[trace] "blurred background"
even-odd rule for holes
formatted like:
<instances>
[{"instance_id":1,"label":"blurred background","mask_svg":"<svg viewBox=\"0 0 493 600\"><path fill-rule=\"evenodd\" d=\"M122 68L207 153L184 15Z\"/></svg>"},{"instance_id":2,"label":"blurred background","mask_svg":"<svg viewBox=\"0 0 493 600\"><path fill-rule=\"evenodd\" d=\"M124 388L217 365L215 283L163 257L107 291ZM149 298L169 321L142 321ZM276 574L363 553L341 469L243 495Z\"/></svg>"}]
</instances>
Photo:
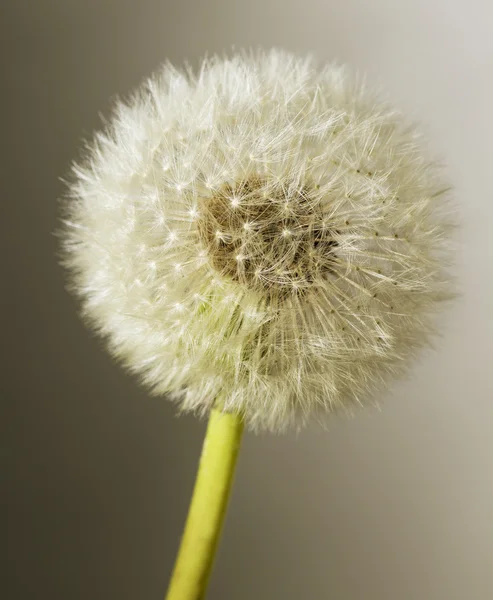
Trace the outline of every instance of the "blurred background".
<instances>
[{"instance_id":1,"label":"blurred background","mask_svg":"<svg viewBox=\"0 0 493 600\"><path fill-rule=\"evenodd\" d=\"M461 220L457 261L462 297L444 316L443 336L434 352L425 353L407 380L398 382L382 399L382 410L362 410L352 420L334 419L326 432L314 426L295 436L245 436L231 505L210 589L210 600L322 599L341 600L485 600L493 598L493 209L491 169L493 154L493 6L486 0L248 0L160 0L78 0L4 1L1 8L2 106L1 178L3 191L1 235L4 365L2 379L4 408L2 464L5 558L2 585L4 598L162 600L187 510L205 425L192 417L176 418L172 403L151 397L115 364L78 319L75 302L64 289L64 275L56 260L57 199L63 192L63 179L84 138L89 137L118 95L125 95L164 60L195 65L203 54L249 46L277 46L301 53L312 52L322 61L336 59L367 75L370 82L387 90L391 100L424 126L434 154L448 166Z\"/></svg>"}]
</instances>

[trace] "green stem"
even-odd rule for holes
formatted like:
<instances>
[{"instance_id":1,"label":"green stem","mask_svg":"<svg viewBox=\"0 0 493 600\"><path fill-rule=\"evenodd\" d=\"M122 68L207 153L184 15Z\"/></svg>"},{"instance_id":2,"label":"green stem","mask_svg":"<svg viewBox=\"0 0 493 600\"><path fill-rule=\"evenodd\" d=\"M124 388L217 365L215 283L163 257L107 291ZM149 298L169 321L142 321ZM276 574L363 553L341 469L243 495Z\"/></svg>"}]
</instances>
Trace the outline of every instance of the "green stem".
<instances>
[{"instance_id":1,"label":"green stem","mask_svg":"<svg viewBox=\"0 0 493 600\"><path fill-rule=\"evenodd\" d=\"M226 511L234 474L235 466L243 430L243 423L240 417L212 409L203 446L196 480L188 515L177 558L170 582L166 600L203 600L205 595Z\"/></svg>"}]
</instances>

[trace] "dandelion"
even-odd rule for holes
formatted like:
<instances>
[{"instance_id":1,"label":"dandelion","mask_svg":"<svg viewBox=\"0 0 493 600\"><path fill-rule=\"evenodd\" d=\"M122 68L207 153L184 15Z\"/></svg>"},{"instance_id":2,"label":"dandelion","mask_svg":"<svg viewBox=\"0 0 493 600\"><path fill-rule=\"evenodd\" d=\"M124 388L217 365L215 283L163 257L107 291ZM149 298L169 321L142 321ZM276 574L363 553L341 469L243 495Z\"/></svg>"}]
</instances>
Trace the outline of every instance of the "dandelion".
<instances>
[{"instance_id":1,"label":"dandelion","mask_svg":"<svg viewBox=\"0 0 493 600\"><path fill-rule=\"evenodd\" d=\"M155 394L167 394L184 411L225 413L218 427L235 422L231 448L235 448L243 424L254 430L283 431L340 409L347 410L370 399L382 384L405 369L414 353L429 341L433 331L433 317L449 294L447 274L449 218L444 184L439 169L425 155L419 134L342 67L331 65L319 70L311 59L301 59L279 50L205 60L197 74L166 66L143 85L128 103L118 103L108 129L95 137L83 164L75 166L69 199L65 204L65 263L70 271L73 289L81 298L85 318L107 341L112 354L139 375Z\"/></svg>"}]
</instances>

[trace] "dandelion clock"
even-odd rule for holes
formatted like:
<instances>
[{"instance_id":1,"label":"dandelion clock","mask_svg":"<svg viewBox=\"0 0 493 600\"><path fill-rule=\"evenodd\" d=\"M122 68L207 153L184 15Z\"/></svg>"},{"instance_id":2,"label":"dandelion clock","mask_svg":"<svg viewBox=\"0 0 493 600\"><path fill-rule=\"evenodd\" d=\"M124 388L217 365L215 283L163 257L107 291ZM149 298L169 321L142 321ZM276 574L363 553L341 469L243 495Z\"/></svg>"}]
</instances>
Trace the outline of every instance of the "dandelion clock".
<instances>
[{"instance_id":1,"label":"dandelion clock","mask_svg":"<svg viewBox=\"0 0 493 600\"><path fill-rule=\"evenodd\" d=\"M340 66L317 67L311 59L302 59L279 50L205 59L197 73L166 66L142 85L127 103L118 103L105 132L97 133L82 162L75 166L64 208L63 254L73 291L80 297L84 319L106 340L110 352L141 379L153 393L174 401L180 410L210 417L188 519L167 596L169 600L203 599L224 514L243 426L251 430L285 431L371 401L388 380L403 371L417 351L431 339L434 315L450 295L446 266L450 256L448 241L451 224L444 183L439 168L427 158L418 132Z\"/></svg>"}]
</instances>

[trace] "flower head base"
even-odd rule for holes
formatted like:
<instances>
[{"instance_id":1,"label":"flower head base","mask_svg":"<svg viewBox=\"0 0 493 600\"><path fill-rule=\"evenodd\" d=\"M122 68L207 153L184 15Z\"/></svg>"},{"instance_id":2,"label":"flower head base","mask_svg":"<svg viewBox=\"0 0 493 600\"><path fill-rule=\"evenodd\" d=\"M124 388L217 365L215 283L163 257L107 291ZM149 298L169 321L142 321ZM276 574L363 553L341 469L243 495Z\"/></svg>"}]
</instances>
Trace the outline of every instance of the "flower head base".
<instances>
[{"instance_id":1,"label":"flower head base","mask_svg":"<svg viewBox=\"0 0 493 600\"><path fill-rule=\"evenodd\" d=\"M184 410L207 411L219 398L225 410L241 413L250 427L277 430L304 423L310 416L360 403L376 385L405 366L407 358L430 338L432 316L447 292L443 263L447 256L447 232L450 224L443 201L444 187L435 167L423 156L416 133L400 121L400 117L360 87L339 66L316 70L312 63L278 51L205 61L197 77L167 66L143 86L128 105L119 104L109 130L96 136L85 166L75 166L64 234L67 265L72 273L74 290L82 297L85 316L108 341L111 351L159 394L169 393Z\"/></svg>"},{"instance_id":2,"label":"flower head base","mask_svg":"<svg viewBox=\"0 0 493 600\"><path fill-rule=\"evenodd\" d=\"M273 300L282 300L290 294L298 294L331 273L335 257L331 250L337 243L335 235L324 221L322 201L315 188L287 189L266 178L255 177L230 184L226 184L201 202L201 209L198 224L199 239L206 249L211 266L224 276Z\"/></svg>"}]
</instances>

